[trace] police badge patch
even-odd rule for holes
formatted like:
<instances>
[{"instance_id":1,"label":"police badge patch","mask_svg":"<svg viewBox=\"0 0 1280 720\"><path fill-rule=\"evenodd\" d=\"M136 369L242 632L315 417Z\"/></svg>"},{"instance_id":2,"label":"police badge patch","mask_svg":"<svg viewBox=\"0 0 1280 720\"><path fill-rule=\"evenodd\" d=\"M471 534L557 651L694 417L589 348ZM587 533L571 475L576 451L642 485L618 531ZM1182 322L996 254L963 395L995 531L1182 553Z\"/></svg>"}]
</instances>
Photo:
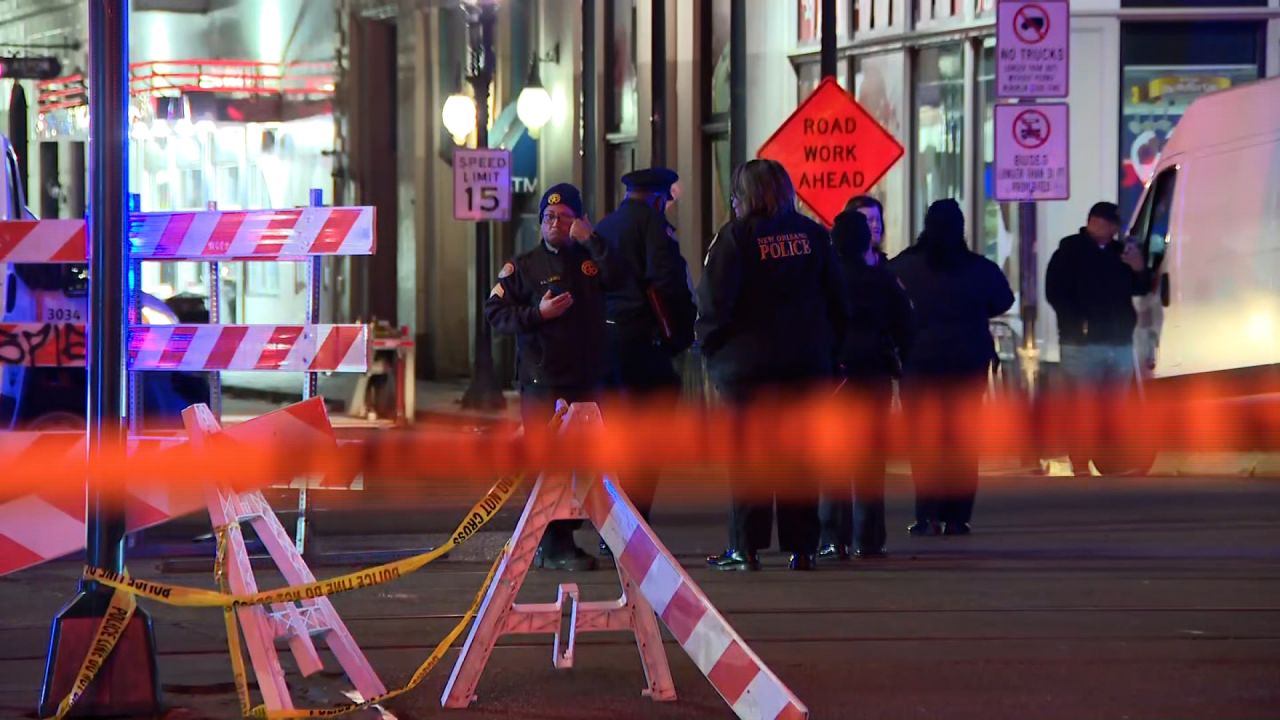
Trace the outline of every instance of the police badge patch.
<instances>
[{"instance_id":1,"label":"police badge patch","mask_svg":"<svg viewBox=\"0 0 1280 720\"><path fill-rule=\"evenodd\" d=\"M560 193L554 193L549 195L547 199L547 205L554 205L561 204L562 199Z\"/></svg>"},{"instance_id":2,"label":"police badge patch","mask_svg":"<svg viewBox=\"0 0 1280 720\"><path fill-rule=\"evenodd\" d=\"M510 276L514 273L515 269L512 263L508 262L501 268L497 278L502 279Z\"/></svg>"},{"instance_id":3,"label":"police badge patch","mask_svg":"<svg viewBox=\"0 0 1280 720\"><path fill-rule=\"evenodd\" d=\"M596 264L590 260L586 260L581 266L581 270L584 275L588 277L594 277L598 274L599 270Z\"/></svg>"}]
</instances>

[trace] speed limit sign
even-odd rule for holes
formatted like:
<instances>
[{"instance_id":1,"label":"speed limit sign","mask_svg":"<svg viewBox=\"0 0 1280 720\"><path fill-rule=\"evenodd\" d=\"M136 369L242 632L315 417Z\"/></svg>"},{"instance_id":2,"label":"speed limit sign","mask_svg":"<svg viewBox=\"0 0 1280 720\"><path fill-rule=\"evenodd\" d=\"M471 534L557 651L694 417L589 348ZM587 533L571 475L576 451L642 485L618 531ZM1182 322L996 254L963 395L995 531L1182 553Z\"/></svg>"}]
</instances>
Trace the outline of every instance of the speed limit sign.
<instances>
[{"instance_id":1,"label":"speed limit sign","mask_svg":"<svg viewBox=\"0 0 1280 720\"><path fill-rule=\"evenodd\" d=\"M511 154L509 150L480 149L469 149L457 148L455 152L453 165L454 177L454 219L476 221L499 220L505 221L510 219L511 201Z\"/></svg>"}]
</instances>

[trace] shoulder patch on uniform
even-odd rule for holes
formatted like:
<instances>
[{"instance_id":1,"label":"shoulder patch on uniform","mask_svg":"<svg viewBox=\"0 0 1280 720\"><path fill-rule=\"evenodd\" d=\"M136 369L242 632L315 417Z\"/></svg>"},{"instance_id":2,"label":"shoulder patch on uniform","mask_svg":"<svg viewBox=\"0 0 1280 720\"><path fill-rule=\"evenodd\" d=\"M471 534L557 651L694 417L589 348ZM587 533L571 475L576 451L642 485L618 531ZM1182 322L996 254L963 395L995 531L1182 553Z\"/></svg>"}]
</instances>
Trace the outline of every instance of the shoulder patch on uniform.
<instances>
[{"instance_id":1,"label":"shoulder patch on uniform","mask_svg":"<svg viewBox=\"0 0 1280 720\"><path fill-rule=\"evenodd\" d=\"M515 270L514 266L511 262L507 262L501 269L498 274L498 278L501 279L511 276Z\"/></svg>"},{"instance_id":2,"label":"shoulder patch on uniform","mask_svg":"<svg viewBox=\"0 0 1280 720\"><path fill-rule=\"evenodd\" d=\"M490 296L496 296L500 298L505 298L505 290L502 284L498 283L492 288Z\"/></svg>"},{"instance_id":3,"label":"shoulder patch on uniform","mask_svg":"<svg viewBox=\"0 0 1280 720\"><path fill-rule=\"evenodd\" d=\"M599 272L598 266L591 260L585 260L581 266L581 272L588 277L595 277Z\"/></svg>"}]
</instances>

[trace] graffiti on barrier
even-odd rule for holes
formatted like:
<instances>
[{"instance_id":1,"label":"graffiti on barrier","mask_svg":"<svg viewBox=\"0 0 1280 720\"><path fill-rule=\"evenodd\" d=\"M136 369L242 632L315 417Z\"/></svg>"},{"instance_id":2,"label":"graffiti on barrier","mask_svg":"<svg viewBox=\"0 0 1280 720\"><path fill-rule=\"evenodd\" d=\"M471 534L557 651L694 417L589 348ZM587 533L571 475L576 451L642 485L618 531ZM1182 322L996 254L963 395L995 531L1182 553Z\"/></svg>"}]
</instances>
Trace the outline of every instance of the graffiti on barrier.
<instances>
[{"instance_id":1,"label":"graffiti on barrier","mask_svg":"<svg viewBox=\"0 0 1280 720\"><path fill-rule=\"evenodd\" d=\"M85 367L86 338L84 325L71 323L0 323L0 365L8 364L35 367Z\"/></svg>"}]
</instances>

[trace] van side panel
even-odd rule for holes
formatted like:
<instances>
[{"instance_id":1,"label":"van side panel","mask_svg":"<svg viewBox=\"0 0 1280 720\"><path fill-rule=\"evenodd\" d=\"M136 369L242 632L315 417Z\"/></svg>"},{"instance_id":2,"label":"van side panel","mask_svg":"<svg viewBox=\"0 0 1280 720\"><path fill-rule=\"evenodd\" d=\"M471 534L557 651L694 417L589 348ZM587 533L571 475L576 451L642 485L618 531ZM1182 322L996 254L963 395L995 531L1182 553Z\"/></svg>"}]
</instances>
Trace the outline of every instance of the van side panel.
<instances>
[{"instance_id":1,"label":"van side panel","mask_svg":"<svg viewBox=\"0 0 1280 720\"><path fill-rule=\"evenodd\" d=\"M1174 376L1280 363L1280 131L1248 142L1202 146L1203 150L1188 150L1161 163L1179 165L1171 228L1171 243L1166 261L1172 293L1170 306L1165 309L1156 376Z\"/></svg>"}]
</instances>

